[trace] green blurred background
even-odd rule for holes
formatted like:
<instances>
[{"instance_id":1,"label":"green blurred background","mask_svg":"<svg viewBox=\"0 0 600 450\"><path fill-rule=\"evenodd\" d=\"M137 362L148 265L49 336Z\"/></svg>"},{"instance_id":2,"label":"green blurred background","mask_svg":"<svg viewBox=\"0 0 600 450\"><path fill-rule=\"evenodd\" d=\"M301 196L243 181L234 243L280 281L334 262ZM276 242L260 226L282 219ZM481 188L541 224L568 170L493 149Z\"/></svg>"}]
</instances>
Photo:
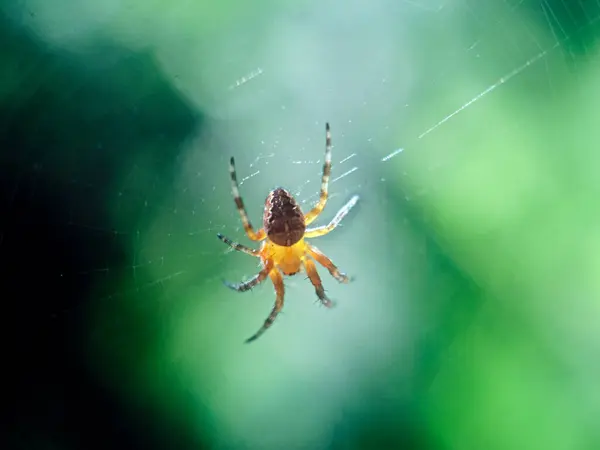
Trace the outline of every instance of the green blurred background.
<instances>
[{"instance_id":1,"label":"green blurred background","mask_svg":"<svg viewBox=\"0 0 600 450\"><path fill-rule=\"evenodd\" d=\"M594 1L342 1L261 2L32 0L2 3L0 69L2 204L0 251L7 312L9 448L37 449L108 448L324 449L600 449L600 256L599 207L600 2ZM242 342L258 329L273 305L274 294L269 282L243 295L226 289L221 281L247 279L258 270L255 259L228 250L215 236L218 231L249 246L230 194L227 159L235 155L242 193L252 221L259 225L264 197L276 185L288 186L307 210L318 196L326 120L331 123L334 145L331 196L319 224L325 224L352 194L362 200L336 231L313 242L357 280L341 286L320 268L327 291L339 304L332 311L318 307L311 283L302 276L286 279L286 306L273 327L251 346Z\"/></svg>"}]
</instances>

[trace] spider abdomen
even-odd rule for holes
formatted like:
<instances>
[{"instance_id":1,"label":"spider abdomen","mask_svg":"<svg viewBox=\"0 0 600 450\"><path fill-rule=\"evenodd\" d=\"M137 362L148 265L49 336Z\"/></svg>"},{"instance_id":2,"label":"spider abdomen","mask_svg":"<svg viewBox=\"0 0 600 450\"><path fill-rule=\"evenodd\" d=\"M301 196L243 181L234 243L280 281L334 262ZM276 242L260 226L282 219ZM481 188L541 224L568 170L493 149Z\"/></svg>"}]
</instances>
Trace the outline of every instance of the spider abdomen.
<instances>
[{"instance_id":1,"label":"spider abdomen","mask_svg":"<svg viewBox=\"0 0 600 450\"><path fill-rule=\"evenodd\" d=\"M304 216L298 204L294 198L289 192L282 188L277 188L270 192L266 200L263 219L263 225L268 237L274 244L289 247L301 240L304 235L306 227Z\"/></svg>"}]
</instances>

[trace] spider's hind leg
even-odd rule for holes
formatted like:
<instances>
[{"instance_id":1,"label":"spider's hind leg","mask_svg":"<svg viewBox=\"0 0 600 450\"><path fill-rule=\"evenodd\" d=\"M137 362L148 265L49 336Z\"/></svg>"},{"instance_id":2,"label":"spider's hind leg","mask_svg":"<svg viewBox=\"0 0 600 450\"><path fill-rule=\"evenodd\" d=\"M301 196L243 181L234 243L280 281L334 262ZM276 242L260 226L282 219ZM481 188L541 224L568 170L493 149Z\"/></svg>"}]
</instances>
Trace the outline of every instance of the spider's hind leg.
<instances>
[{"instance_id":1,"label":"spider's hind leg","mask_svg":"<svg viewBox=\"0 0 600 450\"><path fill-rule=\"evenodd\" d=\"M331 152L332 146L331 139L331 135L329 123L326 123L326 149L324 159L321 186L320 197L318 202L305 216L305 222L307 226L314 221L324 209L328 198L328 187L332 164L331 161Z\"/></svg>"},{"instance_id":2,"label":"spider's hind leg","mask_svg":"<svg viewBox=\"0 0 600 450\"><path fill-rule=\"evenodd\" d=\"M252 256L259 257L260 255L259 251L250 248L238 243L234 242L230 239L220 233L217 233L217 237L226 244L234 250L243 252Z\"/></svg>"},{"instance_id":3,"label":"spider's hind leg","mask_svg":"<svg viewBox=\"0 0 600 450\"><path fill-rule=\"evenodd\" d=\"M232 194L246 233L249 238L254 241L260 241L266 238L266 232L262 228L257 231L255 231L249 219L242 199L239 190L239 186L237 181L237 177L234 158L231 156L229 168Z\"/></svg>"},{"instance_id":4,"label":"spider's hind leg","mask_svg":"<svg viewBox=\"0 0 600 450\"><path fill-rule=\"evenodd\" d=\"M359 195L354 195L336 214L332 221L328 225L319 227L306 229L304 237L307 238L313 238L323 236L327 234L337 227L345 216L349 213L351 209L355 206L359 199Z\"/></svg>"}]
</instances>

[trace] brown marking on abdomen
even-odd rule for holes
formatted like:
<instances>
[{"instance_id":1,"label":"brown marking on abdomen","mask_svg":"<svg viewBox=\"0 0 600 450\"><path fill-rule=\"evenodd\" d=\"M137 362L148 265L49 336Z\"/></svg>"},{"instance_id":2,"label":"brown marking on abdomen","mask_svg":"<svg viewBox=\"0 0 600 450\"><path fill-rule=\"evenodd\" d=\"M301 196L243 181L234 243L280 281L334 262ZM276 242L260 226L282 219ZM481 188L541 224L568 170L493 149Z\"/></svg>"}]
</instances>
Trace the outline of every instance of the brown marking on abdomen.
<instances>
[{"instance_id":1,"label":"brown marking on abdomen","mask_svg":"<svg viewBox=\"0 0 600 450\"><path fill-rule=\"evenodd\" d=\"M278 188L270 192L266 200L263 219L263 225L268 237L274 244L289 247L301 240L304 235L306 227L304 217L299 205L291 194L283 188Z\"/></svg>"}]
</instances>

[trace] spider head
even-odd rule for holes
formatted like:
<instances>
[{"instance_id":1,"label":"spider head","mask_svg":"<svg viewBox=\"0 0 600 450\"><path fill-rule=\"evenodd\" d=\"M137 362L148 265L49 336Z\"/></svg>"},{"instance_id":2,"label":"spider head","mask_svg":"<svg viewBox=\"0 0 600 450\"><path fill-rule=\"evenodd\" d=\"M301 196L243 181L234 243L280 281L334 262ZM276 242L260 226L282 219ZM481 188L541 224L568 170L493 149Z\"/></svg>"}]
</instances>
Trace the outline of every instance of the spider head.
<instances>
[{"instance_id":1,"label":"spider head","mask_svg":"<svg viewBox=\"0 0 600 450\"><path fill-rule=\"evenodd\" d=\"M263 218L263 226L270 241L277 245L289 247L301 240L304 235L306 227L304 216L298 204L294 198L289 192L282 188L277 188L270 192L266 200Z\"/></svg>"}]
</instances>

